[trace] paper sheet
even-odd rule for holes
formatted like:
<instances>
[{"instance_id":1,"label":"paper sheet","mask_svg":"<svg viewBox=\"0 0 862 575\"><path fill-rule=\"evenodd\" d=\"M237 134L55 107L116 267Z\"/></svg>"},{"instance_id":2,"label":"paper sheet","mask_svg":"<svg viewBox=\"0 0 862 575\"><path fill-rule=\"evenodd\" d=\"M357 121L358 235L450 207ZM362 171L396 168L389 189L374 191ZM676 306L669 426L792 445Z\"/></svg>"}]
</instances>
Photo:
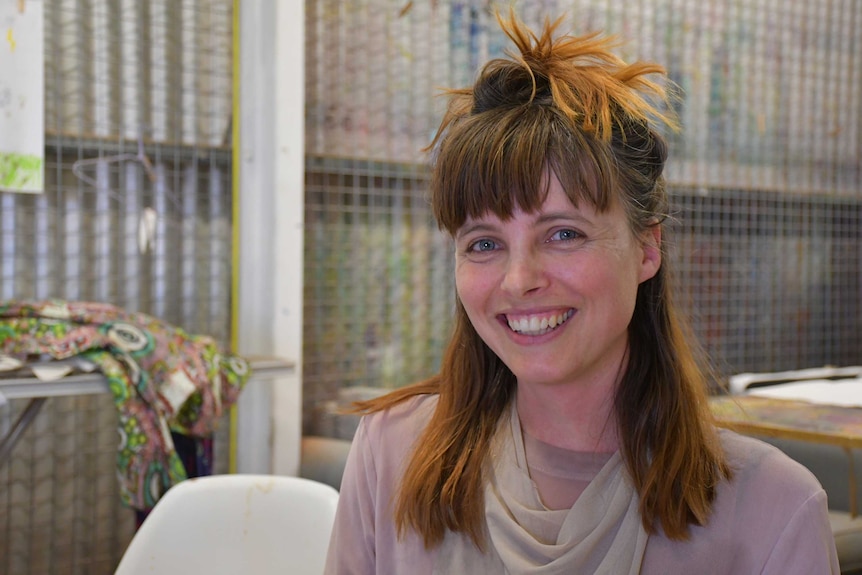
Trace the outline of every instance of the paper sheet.
<instances>
[{"instance_id":1,"label":"paper sheet","mask_svg":"<svg viewBox=\"0 0 862 575\"><path fill-rule=\"evenodd\" d=\"M819 404L849 407L862 407L862 379L846 379L844 380L817 380L798 382L793 382L763 387L755 388L748 391L747 395L751 395L783 399L803 400Z\"/></svg>"}]
</instances>

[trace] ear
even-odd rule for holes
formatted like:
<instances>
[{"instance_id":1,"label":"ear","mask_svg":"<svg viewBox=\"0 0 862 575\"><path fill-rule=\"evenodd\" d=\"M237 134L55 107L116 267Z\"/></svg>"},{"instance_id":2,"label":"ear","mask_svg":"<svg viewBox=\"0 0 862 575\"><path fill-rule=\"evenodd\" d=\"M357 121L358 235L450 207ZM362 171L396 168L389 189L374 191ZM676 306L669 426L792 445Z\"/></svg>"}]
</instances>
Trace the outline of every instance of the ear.
<instances>
[{"instance_id":1,"label":"ear","mask_svg":"<svg viewBox=\"0 0 862 575\"><path fill-rule=\"evenodd\" d=\"M643 255L640 268L639 281L641 283L655 276L661 266L661 223L655 223L646 230L641 237L641 247L643 251Z\"/></svg>"}]
</instances>

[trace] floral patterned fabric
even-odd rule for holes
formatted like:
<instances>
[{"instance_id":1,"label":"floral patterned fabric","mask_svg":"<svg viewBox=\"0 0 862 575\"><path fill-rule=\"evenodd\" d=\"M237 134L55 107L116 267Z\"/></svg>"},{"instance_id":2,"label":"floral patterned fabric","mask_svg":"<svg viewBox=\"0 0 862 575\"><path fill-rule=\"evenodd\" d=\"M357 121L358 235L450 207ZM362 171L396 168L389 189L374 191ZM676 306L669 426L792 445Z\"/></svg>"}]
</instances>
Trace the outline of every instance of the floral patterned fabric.
<instances>
[{"instance_id":1,"label":"floral patterned fabric","mask_svg":"<svg viewBox=\"0 0 862 575\"><path fill-rule=\"evenodd\" d=\"M107 379L118 411L120 440L117 463L122 502L135 509L148 511L170 486L188 477L173 442L171 432L197 437L211 436L225 409L235 402L250 373L249 364L241 357L221 354L212 337L189 334L179 328L142 313L129 313L107 303L50 301L0 301L0 353L24 361L35 356L49 356L55 359L82 358L94 363Z\"/></svg>"}]
</instances>

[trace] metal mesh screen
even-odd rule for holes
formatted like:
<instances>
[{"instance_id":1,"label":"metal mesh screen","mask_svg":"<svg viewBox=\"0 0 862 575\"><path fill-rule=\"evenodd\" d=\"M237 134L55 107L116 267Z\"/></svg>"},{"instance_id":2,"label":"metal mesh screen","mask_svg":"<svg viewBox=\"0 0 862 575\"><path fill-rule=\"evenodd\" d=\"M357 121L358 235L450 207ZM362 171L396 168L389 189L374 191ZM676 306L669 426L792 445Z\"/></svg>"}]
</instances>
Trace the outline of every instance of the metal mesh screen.
<instances>
[{"instance_id":1,"label":"metal mesh screen","mask_svg":"<svg viewBox=\"0 0 862 575\"><path fill-rule=\"evenodd\" d=\"M232 7L231 0L48 0L44 1L46 169L43 195L0 194L0 298L43 299L52 297L113 303L129 311L143 311L194 333L208 334L227 346L230 310L231 218L231 123ZM109 395L50 399L0 470L0 574L111 574L134 531L134 513L120 504L116 476L116 411ZM153 209L157 217L151 243L142 252L138 237L143 211ZM227 420L216 437L216 470L227 471ZM23 409L24 400L15 400L1 420L7 422Z\"/></svg>"},{"instance_id":2,"label":"metal mesh screen","mask_svg":"<svg viewBox=\"0 0 862 575\"><path fill-rule=\"evenodd\" d=\"M860 363L860 196L862 190L862 4L853 0L814 2L807 0L519 0L511 3L462 0L418 2L310 0L306 2L306 152L306 281L304 385L306 431L349 437L356 422L331 415L346 399L376 393L375 388L405 384L436 372L451 310L451 259L447 242L439 238L421 198L426 175L422 147L428 144L442 113L443 99L433 98L438 88L469 85L480 65L510 45L494 21L493 10L514 5L520 17L536 29L546 16L565 15L564 28L580 32L603 30L628 40L618 51L623 58L662 62L681 91L678 111L683 131L672 136L668 176L676 218L666 231L680 294L697 332L722 372L791 369L826 364ZM410 312L393 305L409 292ZM434 290L422 290L426 277L435 278ZM385 178L387 185L365 176L373 172ZM382 348L388 361L377 363Z\"/></svg>"},{"instance_id":3,"label":"metal mesh screen","mask_svg":"<svg viewBox=\"0 0 862 575\"><path fill-rule=\"evenodd\" d=\"M675 190L679 222L672 230L673 259L679 272L678 288L693 314L700 338L726 374L748 371L778 371L826 365L859 365L862 346L860 335L860 263L862 259L862 207L857 199L745 190L711 190L709 194L681 188Z\"/></svg>"},{"instance_id":4,"label":"metal mesh screen","mask_svg":"<svg viewBox=\"0 0 862 575\"><path fill-rule=\"evenodd\" d=\"M447 239L438 233L428 216L425 194L427 184L425 171L413 165L310 157L306 165L306 234L304 310L307 319L304 331L304 403L314 414L316 426L310 432L350 437L353 424L335 415L339 397L360 397L380 387L393 388L425 377L436 370L450 321L453 282Z\"/></svg>"}]
</instances>

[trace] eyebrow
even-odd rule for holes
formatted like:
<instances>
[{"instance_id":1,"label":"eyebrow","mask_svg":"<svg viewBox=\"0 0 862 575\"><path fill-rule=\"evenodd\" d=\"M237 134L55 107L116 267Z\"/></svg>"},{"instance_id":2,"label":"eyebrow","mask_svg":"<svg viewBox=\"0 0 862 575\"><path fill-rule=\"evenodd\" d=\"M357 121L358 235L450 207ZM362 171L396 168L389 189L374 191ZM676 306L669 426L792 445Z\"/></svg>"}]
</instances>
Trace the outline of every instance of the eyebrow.
<instances>
[{"instance_id":1,"label":"eyebrow","mask_svg":"<svg viewBox=\"0 0 862 575\"><path fill-rule=\"evenodd\" d=\"M577 211L556 211L558 212L553 212L541 214L536 220L536 223L548 223L560 220L573 220L578 222L589 223L589 219L584 217Z\"/></svg>"},{"instance_id":2,"label":"eyebrow","mask_svg":"<svg viewBox=\"0 0 862 575\"><path fill-rule=\"evenodd\" d=\"M476 222L468 226L464 226L456 232L456 239L475 232L496 231L496 226L482 222Z\"/></svg>"},{"instance_id":3,"label":"eyebrow","mask_svg":"<svg viewBox=\"0 0 862 575\"><path fill-rule=\"evenodd\" d=\"M546 224L562 220L580 222L585 224L589 224L590 220L582 216L576 211L554 211L556 212L543 213L536 217L534 224ZM457 239L469 234L477 232L491 232L496 231L498 226L481 221L466 225L456 233L455 238Z\"/></svg>"}]
</instances>

